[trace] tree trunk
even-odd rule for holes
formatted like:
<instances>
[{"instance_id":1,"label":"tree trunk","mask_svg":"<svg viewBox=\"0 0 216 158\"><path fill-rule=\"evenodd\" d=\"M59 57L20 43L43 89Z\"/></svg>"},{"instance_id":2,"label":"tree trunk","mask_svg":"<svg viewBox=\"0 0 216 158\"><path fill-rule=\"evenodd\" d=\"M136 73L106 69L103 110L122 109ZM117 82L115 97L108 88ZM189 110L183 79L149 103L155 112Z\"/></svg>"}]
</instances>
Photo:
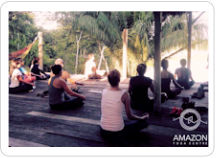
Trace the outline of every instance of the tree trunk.
<instances>
[{"instance_id":1,"label":"tree trunk","mask_svg":"<svg viewBox=\"0 0 216 158\"><path fill-rule=\"evenodd\" d=\"M38 50L39 64L39 68L43 70L43 44L42 46L43 42L42 32L38 32Z\"/></svg>"},{"instance_id":2,"label":"tree trunk","mask_svg":"<svg viewBox=\"0 0 216 158\"><path fill-rule=\"evenodd\" d=\"M128 29L124 29L122 35L123 45L123 49L122 64L122 77L124 80L127 76L127 52L128 38Z\"/></svg>"},{"instance_id":3,"label":"tree trunk","mask_svg":"<svg viewBox=\"0 0 216 158\"><path fill-rule=\"evenodd\" d=\"M98 42L99 51L102 52L99 54L101 54L98 66L97 70L100 70L102 62L102 59L105 63L106 71L108 74L109 70L108 64L104 56L104 52L106 47L104 44L102 48L101 49L101 45L99 41Z\"/></svg>"},{"instance_id":4,"label":"tree trunk","mask_svg":"<svg viewBox=\"0 0 216 158\"><path fill-rule=\"evenodd\" d=\"M105 58L104 58L106 70L107 73L109 73L109 67L107 62Z\"/></svg>"},{"instance_id":5,"label":"tree trunk","mask_svg":"<svg viewBox=\"0 0 216 158\"><path fill-rule=\"evenodd\" d=\"M79 38L78 38L76 34L77 49L76 57L75 68L75 74L77 74L78 63L79 53L79 44L81 39L82 33L81 31Z\"/></svg>"},{"instance_id":6,"label":"tree trunk","mask_svg":"<svg viewBox=\"0 0 216 158\"><path fill-rule=\"evenodd\" d=\"M161 78L160 67L161 63L160 48L161 24L161 12L154 12L155 29L154 44L155 49L154 58L154 89L155 93L154 104L154 111L156 112L160 112L161 96Z\"/></svg>"},{"instance_id":7,"label":"tree trunk","mask_svg":"<svg viewBox=\"0 0 216 158\"><path fill-rule=\"evenodd\" d=\"M101 52L100 54L101 54L99 62L98 67L97 69L100 70L101 64L104 57L104 53L105 47L104 44L101 50L100 48Z\"/></svg>"},{"instance_id":8,"label":"tree trunk","mask_svg":"<svg viewBox=\"0 0 216 158\"><path fill-rule=\"evenodd\" d=\"M188 69L190 69L191 63L191 39L192 25L192 12L189 12L188 15L187 23L188 25L188 48L187 61L187 65Z\"/></svg>"},{"instance_id":9,"label":"tree trunk","mask_svg":"<svg viewBox=\"0 0 216 158\"><path fill-rule=\"evenodd\" d=\"M105 63L106 71L108 73L109 73L109 69L108 64L103 54L103 59Z\"/></svg>"},{"instance_id":10,"label":"tree trunk","mask_svg":"<svg viewBox=\"0 0 216 158\"><path fill-rule=\"evenodd\" d=\"M77 41L77 49L76 56L75 69L75 74L77 74L78 61L79 49L79 41Z\"/></svg>"},{"instance_id":11,"label":"tree trunk","mask_svg":"<svg viewBox=\"0 0 216 158\"><path fill-rule=\"evenodd\" d=\"M19 44L19 40L20 42L19 37L19 33L17 34L18 38L17 49L18 51L20 49Z\"/></svg>"}]
</instances>

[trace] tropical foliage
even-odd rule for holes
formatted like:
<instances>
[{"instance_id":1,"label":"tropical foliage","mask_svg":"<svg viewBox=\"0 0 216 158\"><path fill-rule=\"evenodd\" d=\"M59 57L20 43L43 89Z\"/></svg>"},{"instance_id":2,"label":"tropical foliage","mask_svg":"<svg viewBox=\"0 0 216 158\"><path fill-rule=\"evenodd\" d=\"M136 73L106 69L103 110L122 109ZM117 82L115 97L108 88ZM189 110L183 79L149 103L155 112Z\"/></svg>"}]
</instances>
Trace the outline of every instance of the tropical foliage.
<instances>
[{"instance_id":1,"label":"tropical foliage","mask_svg":"<svg viewBox=\"0 0 216 158\"><path fill-rule=\"evenodd\" d=\"M149 64L149 60L154 56L154 44L153 40L154 34L154 17L152 12L57 12L55 17L61 25L57 30L51 31L47 31L41 28L36 28L33 20L34 16L31 12L9 12L9 52L16 51L25 47L34 40L38 31L43 32L43 38L44 66L47 71L56 58L62 58L65 63L65 69L72 73L83 73L84 67L84 63L86 60L89 53L95 54L96 62L99 63L102 54L110 69L115 68L121 70L122 66L122 32L124 28L128 29L128 67L133 68L128 71L128 75L135 75L135 68L138 63L145 62ZM162 30L161 49L163 53L172 49L184 47L187 45L187 28L186 13L182 13L175 16L171 14L165 14L162 23ZM193 25L192 43L203 43L202 33L205 31L205 27L198 24ZM37 56L37 42L28 54L25 59L27 65L30 65L33 56ZM101 69L105 69L105 62L101 62Z\"/></svg>"},{"instance_id":2,"label":"tropical foliage","mask_svg":"<svg viewBox=\"0 0 216 158\"><path fill-rule=\"evenodd\" d=\"M28 44L32 43L34 39L37 35L38 30L34 24L32 14L28 12L9 12L9 53L13 52L26 47ZM34 46L31 50L29 54L31 55L26 58L26 64L28 65L30 64L30 60L32 60L31 56L35 56L33 55L37 54L37 47Z\"/></svg>"}]
</instances>

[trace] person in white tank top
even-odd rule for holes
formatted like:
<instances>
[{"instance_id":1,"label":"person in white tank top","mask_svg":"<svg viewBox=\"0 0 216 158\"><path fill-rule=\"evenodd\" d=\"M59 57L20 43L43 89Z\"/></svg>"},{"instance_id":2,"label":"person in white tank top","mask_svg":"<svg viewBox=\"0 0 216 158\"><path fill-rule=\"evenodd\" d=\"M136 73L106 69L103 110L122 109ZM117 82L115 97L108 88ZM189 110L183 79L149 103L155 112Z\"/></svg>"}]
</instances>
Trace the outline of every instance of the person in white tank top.
<instances>
[{"instance_id":1,"label":"person in white tank top","mask_svg":"<svg viewBox=\"0 0 216 158\"><path fill-rule=\"evenodd\" d=\"M102 93L102 97L101 104L102 104L101 109L102 116L101 117L101 127L106 130L111 131L119 131L123 129L124 127L124 122L123 117L122 115L124 106L121 100L121 98L124 93L124 91L119 89L120 90L113 90L110 88L105 88Z\"/></svg>"},{"instance_id":2,"label":"person in white tank top","mask_svg":"<svg viewBox=\"0 0 216 158\"><path fill-rule=\"evenodd\" d=\"M102 94L101 105L101 117L100 124L101 130L103 135L110 132L115 134L116 133L123 132L126 128L127 130L127 125L125 125L123 118L123 113L124 107L128 118L134 120L146 120L149 116L149 114L144 114L146 115L140 116L135 115L131 112L130 103L130 97L128 93L129 92L124 91L119 88L120 76L120 74L118 70L113 70L109 73L108 78L108 80L110 85L111 86L103 90ZM133 124L137 127L136 129L131 126L131 123L130 125L131 129L137 130L141 130L144 126L137 126L140 121L137 122Z\"/></svg>"}]
</instances>

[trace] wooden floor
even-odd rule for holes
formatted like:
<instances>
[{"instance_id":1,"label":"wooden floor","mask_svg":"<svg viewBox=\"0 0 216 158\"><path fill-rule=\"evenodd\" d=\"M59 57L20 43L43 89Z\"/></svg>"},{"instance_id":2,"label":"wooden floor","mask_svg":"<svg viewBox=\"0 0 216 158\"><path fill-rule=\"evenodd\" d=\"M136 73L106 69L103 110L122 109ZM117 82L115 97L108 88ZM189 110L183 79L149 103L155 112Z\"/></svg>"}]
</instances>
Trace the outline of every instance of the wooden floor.
<instances>
[{"instance_id":1,"label":"wooden floor","mask_svg":"<svg viewBox=\"0 0 216 158\"><path fill-rule=\"evenodd\" d=\"M38 97L37 94L40 93L48 88L45 81L39 81L36 85L37 88L32 92L23 94L9 94L9 146L14 147L30 147L28 146L34 147L38 146L43 147L49 146L54 147L92 147L115 146L119 145L109 143L100 136L99 119L100 121L100 108L101 92L107 85L107 81L84 81L85 86L80 86L80 90L87 98L83 107L72 110L64 111L54 111L49 109L48 102L48 97ZM138 139L136 138L129 140L128 146L154 147L167 146L183 146L181 145L177 145L173 143L173 138L175 134L208 134L208 125L202 123L194 132L188 132L181 127L178 120L174 121L169 115L170 108L174 106L181 106L182 102L180 97L189 95L196 91L197 86L191 90L183 92L177 100L170 100L163 104L162 105L161 115L150 115L149 122L149 126L145 129L143 129ZM206 93L206 98L199 100L193 100L196 102L196 106L203 106L208 107L208 93ZM201 115L203 121L208 121L208 115L206 110ZM127 89L128 84L121 84L122 88ZM202 145L194 145L197 146L207 146L207 144ZM124 113L125 120L127 119Z\"/></svg>"}]
</instances>

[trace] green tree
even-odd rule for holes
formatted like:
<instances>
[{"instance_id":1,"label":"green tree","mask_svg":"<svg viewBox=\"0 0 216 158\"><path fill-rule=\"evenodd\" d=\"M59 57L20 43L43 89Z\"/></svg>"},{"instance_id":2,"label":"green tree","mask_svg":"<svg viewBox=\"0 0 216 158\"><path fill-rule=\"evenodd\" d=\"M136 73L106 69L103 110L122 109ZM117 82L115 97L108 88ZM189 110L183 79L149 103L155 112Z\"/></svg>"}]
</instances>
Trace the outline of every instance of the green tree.
<instances>
[{"instance_id":1,"label":"green tree","mask_svg":"<svg viewBox=\"0 0 216 158\"><path fill-rule=\"evenodd\" d=\"M9 12L9 53L19 50L26 47L28 44L32 43L34 39L37 35L38 30L35 26L33 22L33 18L31 13L29 12ZM37 48L34 46L31 50L28 55L25 59L26 64L29 65L32 58L36 53L37 52Z\"/></svg>"}]
</instances>

